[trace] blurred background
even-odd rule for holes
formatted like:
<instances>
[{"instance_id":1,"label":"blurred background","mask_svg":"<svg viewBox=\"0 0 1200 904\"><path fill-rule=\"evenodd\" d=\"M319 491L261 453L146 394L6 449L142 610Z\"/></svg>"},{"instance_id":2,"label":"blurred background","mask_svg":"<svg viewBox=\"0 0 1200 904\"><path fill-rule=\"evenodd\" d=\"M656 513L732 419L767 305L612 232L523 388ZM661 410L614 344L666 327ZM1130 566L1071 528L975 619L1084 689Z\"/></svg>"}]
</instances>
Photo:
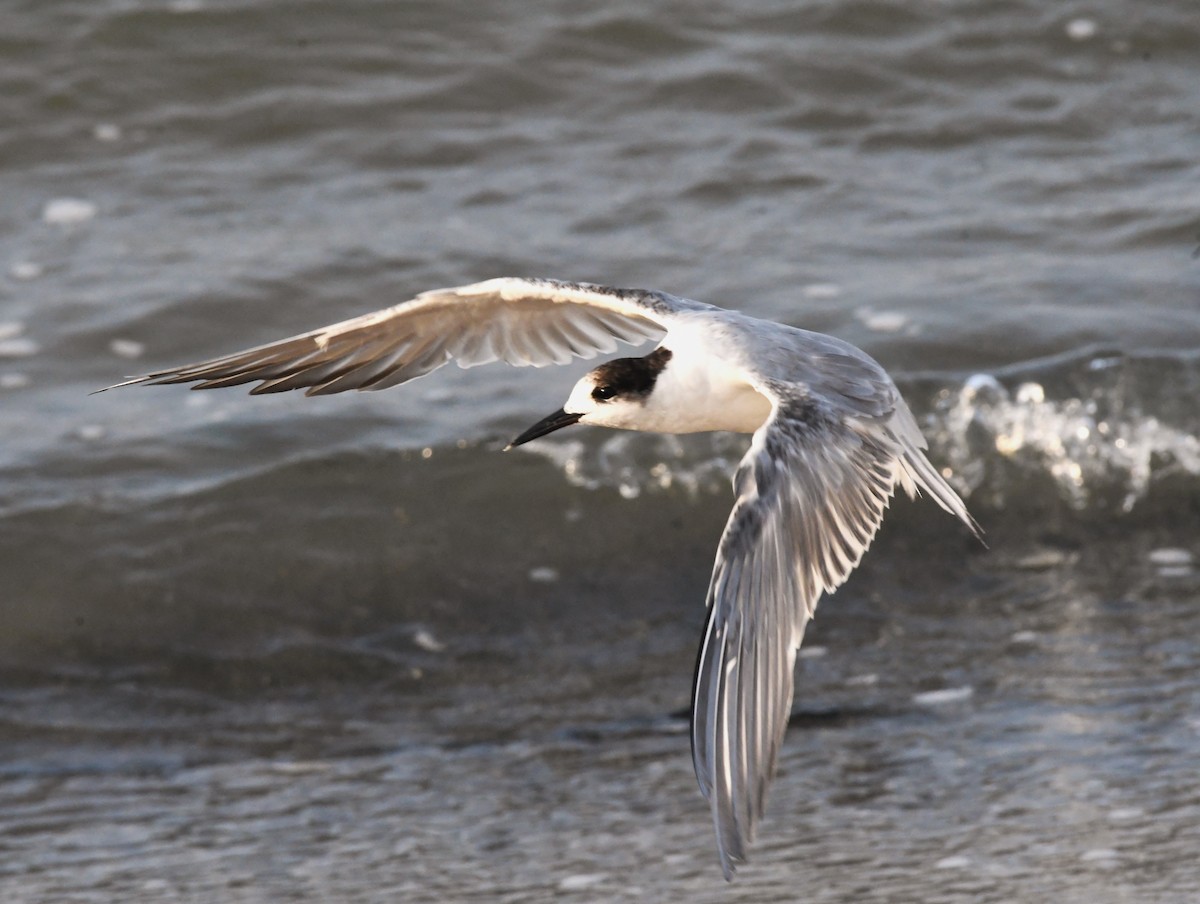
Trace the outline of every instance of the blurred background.
<instances>
[{"instance_id":1,"label":"blurred background","mask_svg":"<svg viewBox=\"0 0 1200 904\"><path fill-rule=\"evenodd\" d=\"M0 895L6 901L792 901L1192 901L1199 886L1200 442L1200 18L1193 0L1043 4L1031 0L493 4L370 0L9 0L0 37ZM685 714L713 552L732 502L728 481L745 437L662 438L579 429L501 456L504 441L559 405L582 370L447 369L398 391L315 399L164 387L87 395L129 374L214 356L394 304L424 290L505 275L545 276L659 289L844 337L890 369L930 438L932 453L988 532L986 550L929 501L898 501L857 575L820 609L798 665L796 715L753 858L730 887L721 881L707 808L692 779Z\"/></svg>"}]
</instances>

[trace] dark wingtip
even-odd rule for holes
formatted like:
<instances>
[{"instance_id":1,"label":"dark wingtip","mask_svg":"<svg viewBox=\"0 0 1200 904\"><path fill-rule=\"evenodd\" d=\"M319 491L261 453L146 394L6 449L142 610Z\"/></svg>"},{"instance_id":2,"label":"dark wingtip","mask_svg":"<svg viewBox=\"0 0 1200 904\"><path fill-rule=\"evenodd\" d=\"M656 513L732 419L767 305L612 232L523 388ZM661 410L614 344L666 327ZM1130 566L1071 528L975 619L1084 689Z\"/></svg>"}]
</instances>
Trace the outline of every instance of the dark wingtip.
<instances>
[{"instance_id":1,"label":"dark wingtip","mask_svg":"<svg viewBox=\"0 0 1200 904\"><path fill-rule=\"evenodd\" d=\"M985 531L974 517L967 513L966 525L973 535L985 549L989 549L989 546L984 538Z\"/></svg>"},{"instance_id":2,"label":"dark wingtip","mask_svg":"<svg viewBox=\"0 0 1200 904\"><path fill-rule=\"evenodd\" d=\"M130 377L121 382L90 391L87 395L91 396L106 392L112 389L116 389L132 385L142 384L146 382L147 378L143 376L137 377Z\"/></svg>"}]
</instances>

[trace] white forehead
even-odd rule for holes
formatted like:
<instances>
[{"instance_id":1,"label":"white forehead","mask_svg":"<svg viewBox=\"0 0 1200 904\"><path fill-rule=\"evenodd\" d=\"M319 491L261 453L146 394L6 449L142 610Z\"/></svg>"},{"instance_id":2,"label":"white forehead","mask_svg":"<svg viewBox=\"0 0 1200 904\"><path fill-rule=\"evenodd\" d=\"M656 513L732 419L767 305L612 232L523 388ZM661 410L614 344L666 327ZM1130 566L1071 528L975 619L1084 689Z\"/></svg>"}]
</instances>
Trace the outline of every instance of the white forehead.
<instances>
[{"instance_id":1,"label":"white forehead","mask_svg":"<svg viewBox=\"0 0 1200 904\"><path fill-rule=\"evenodd\" d=\"M597 404L592 398L591 394L596 386L596 378L594 372L589 372L576 383L563 407L567 412L576 413L591 411Z\"/></svg>"}]
</instances>

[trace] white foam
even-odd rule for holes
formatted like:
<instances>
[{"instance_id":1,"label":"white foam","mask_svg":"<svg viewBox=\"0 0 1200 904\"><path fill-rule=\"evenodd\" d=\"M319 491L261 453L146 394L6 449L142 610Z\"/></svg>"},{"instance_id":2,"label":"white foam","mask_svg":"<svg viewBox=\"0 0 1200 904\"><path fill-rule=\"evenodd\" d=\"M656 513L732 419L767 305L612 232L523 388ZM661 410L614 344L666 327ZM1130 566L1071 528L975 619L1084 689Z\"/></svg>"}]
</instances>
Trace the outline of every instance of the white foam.
<instances>
[{"instance_id":1,"label":"white foam","mask_svg":"<svg viewBox=\"0 0 1200 904\"><path fill-rule=\"evenodd\" d=\"M20 335L24 329L24 324L14 321L0 322L0 342Z\"/></svg>"},{"instance_id":2,"label":"white foam","mask_svg":"<svg viewBox=\"0 0 1200 904\"><path fill-rule=\"evenodd\" d=\"M553 463L571 485L590 490L613 488L625 499L637 498L645 491L681 490L691 495L710 492L728 493L729 475L744 452L747 440L739 435L714 433L691 437L685 442L679 436L644 434L622 431L614 431L604 437L599 445L573 440L541 442L537 441L518 447L515 452L538 455ZM705 443L710 444L707 448L697 449Z\"/></svg>"},{"instance_id":3,"label":"white foam","mask_svg":"<svg viewBox=\"0 0 1200 904\"><path fill-rule=\"evenodd\" d=\"M0 389L9 390L24 388L30 385L32 381L26 374L18 373L6 373L0 375Z\"/></svg>"},{"instance_id":4,"label":"white foam","mask_svg":"<svg viewBox=\"0 0 1200 904\"><path fill-rule=\"evenodd\" d=\"M807 646L802 646L798 652L798 658L820 658L826 656L828 652L827 647L816 645L811 645Z\"/></svg>"},{"instance_id":5,"label":"white foam","mask_svg":"<svg viewBox=\"0 0 1200 904\"><path fill-rule=\"evenodd\" d=\"M867 307L858 309L855 313L856 318L869 329L876 332L889 333L898 333L910 325L910 319L903 313L894 311L876 311Z\"/></svg>"},{"instance_id":6,"label":"white foam","mask_svg":"<svg viewBox=\"0 0 1200 904\"><path fill-rule=\"evenodd\" d=\"M962 687L941 689L917 694L912 698L915 704L925 706L940 706L964 701L971 698L974 692L973 687L964 686Z\"/></svg>"},{"instance_id":7,"label":"white foam","mask_svg":"<svg viewBox=\"0 0 1200 904\"><path fill-rule=\"evenodd\" d=\"M830 299L839 297L842 293L842 289L839 285L831 283L816 283L803 286L802 293L805 298L812 299Z\"/></svg>"},{"instance_id":8,"label":"white foam","mask_svg":"<svg viewBox=\"0 0 1200 904\"><path fill-rule=\"evenodd\" d=\"M867 673L851 676L845 682L847 686L873 686L879 683L879 676L874 673Z\"/></svg>"},{"instance_id":9,"label":"white foam","mask_svg":"<svg viewBox=\"0 0 1200 904\"><path fill-rule=\"evenodd\" d=\"M957 394L946 393L941 404L939 441L941 457L949 461L953 484L966 495L985 483L991 466L979 443L990 441L999 455L1051 475L1073 507L1085 510L1096 492L1106 493L1115 480L1127 489L1120 506L1126 512L1147 493L1155 464L1165 452L1171 455L1173 468L1200 476L1200 436L1140 414L1128 414L1129 407L1118 407L1111 413L1104 410L1104 400L1093 396L1051 399L1040 384L1024 383L1013 396L993 375L978 374L969 378Z\"/></svg>"},{"instance_id":10,"label":"white foam","mask_svg":"<svg viewBox=\"0 0 1200 904\"><path fill-rule=\"evenodd\" d=\"M560 576L558 571L552 567L548 566L540 566L532 569L528 572L528 578L532 581L538 583L553 583L558 581Z\"/></svg>"},{"instance_id":11,"label":"white foam","mask_svg":"<svg viewBox=\"0 0 1200 904\"><path fill-rule=\"evenodd\" d=\"M17 261L10 266L9 271L10 276L16 280L25 281L33 280L44 274L44 267L36 262L30 261Z\"/></svg>"},{"instance_id":12,"label":"white foam","mask_svg":"<svg viewBox=\"0 0 1200 904\"><path fill-rule=\"evenodd\" d=\"M26 337L16 337L0 341L0 358L13 358L30 357L37 354L40 350L39 344L33 340Z\"/></svg>"},{"instance_id":13,"label":"white foam","mask_svg":"<svg viewBox=\"0 0 1200 904\"><path fill-rule=\"evenodd\" d=\"M1160 577L1169 578L1180 578L1192 576L1193 571L1191 566L1161 566L1157 569L1157 573Z\"/></svg>"},{"instance_id":14,"label":"white foam","mask_svg":"<svg viewBox=\"0 0 1200 904\"><path fill-rule=\"evenodd\" d=\"M109 346L111 352L119 357L130 359L140 358L144 354L145 348L143 343L132 340L118 338L113 340Z\"/></svg>"},{"instance_id":15,"label":"white foam","mask_svg":"<svg viewBox=\"0 0 1200 904\"><path fill-rule=\"evenodd\" d=\"M1044 388L1041 384L1033 382L1027 382L1020 385L1017 390L1015 397L1016 403L1026 405L1035 405L1044 403L1046 397Z\"/></svg>"},{"instance_id":16,"label":"white foam","mask_svg":"<svg viewBox=\"0 0 1200 904\"><path fill-rule=\"evenodd\" d=\"M446 648L445 644L441 642L427 629L421 628L416 631L413 637L413 643L419 648L428 652L443 652Z\"/></svg>"},{"instance_id":17,"label":"white foam","mask_svg":"<svg viewBox=\"0 0 1200 904\"><path fill-rule=\"evenodd\" d=\"M1162 566L1187 566L1192 564L1193 556L1190 551L1180 548L1160 548L1149 552L1148 559L1152 564Z\"/></svg>"},{"instance_id":18,"label":"white foam","mask_svg":"<svg viewBox=\"0 0 1200 904\"><path fill-rule=\"evenodd\" d=\"M1076 41L1085 41L1095 37L1099 30L1098 25L1095 20L1080 17L1069 21L1065 27L1065 32L1070 39Z\"/></svg>"},{"instance_id":19,"label":"white foam","mask_svg":"<svg viewBox=\"0 0 1200 904\"><path fill-rule=\"evenodd\" d=\"M43 221L49 224L68 226L81 224L94 218L98 212L98 206L93 202L76 198L59 198L47 202L43 208L42 215Z\"/></svg>"},{"instance_id":20,"label":"white foam","mask_svg":"<svg viewBox=\"0 0 1200 904\"><path fill-rule=\"evenodd\" d=\"M118 125L111 123L98 123L93 128L93 136L96 140L104 142L114 142L119 140L122 136L122 130Z\"/></svg>"},{"instance_id":21,"label":"white foam","mask_svg":"<svg viewBox=\"0 0 1200 904\"><path fill-rule=\"evenodd\" d=\"M934 868L939 870L954 869L962 869L971 866L971 859L962 855L953 855L941 859L935 862Z\"/></svg>"},{"instance_id":22,"label":"white foam","mask_svg":"<svg viewBox=\"0 0 1200 904\"><path fill-rule=\"evenodd\" d=\"M331 767L330 763L317 760L278 760L267 764L270 771L286 775L301 775L319 773L328 771Z\"/></svg>"},{"instance_id":23,"label":"white foam","mask_svg":"<svg viewBox=\"0 0 1200 904\"><path fill-rule=\"evenodd\" d=\"M1113 822L1124 822L1139 819L1145 816L1145 810L1137 807L1117 808L1107 813L1107 818Z\"/></svg>"},{"instance_id":24,"label":"white foam","mask_svg":"<svg viewBox=\"0 0 1200 904\"><path fill-rule=\"evenodd\" d=\"M1061 550L1049 549L1042 549L1025 555L1018 559L1014 564L1017 569L1029 571L1042 571L1058 567L1068 562L1069 556Z\"/></svg>"},{"instance_id":25,"label":"white foam","mask_svg":"<svg viewBox=\"0 0 1200 904\"><path fill-rule=\"evenodd\" d=\"M564 877L559 883L558 888L562 891L578 891L585 890L591 887L604 882L608 880L608 874L604 873L594 873L592 874L580 874Z\"/></svg>"}]
</instances>

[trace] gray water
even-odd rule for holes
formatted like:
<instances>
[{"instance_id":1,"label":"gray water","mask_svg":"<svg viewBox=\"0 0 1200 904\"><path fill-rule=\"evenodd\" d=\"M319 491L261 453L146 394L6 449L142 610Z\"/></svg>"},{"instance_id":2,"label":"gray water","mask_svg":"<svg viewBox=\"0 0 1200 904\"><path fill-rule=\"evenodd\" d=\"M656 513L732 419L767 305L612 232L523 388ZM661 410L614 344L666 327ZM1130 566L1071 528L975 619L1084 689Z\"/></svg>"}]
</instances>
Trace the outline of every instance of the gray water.
<instances>
[{"instance_id":1,"label":"gray water","mask_svg":"<svg viewBox=\"0 0 1200 904\"><path fill-rule=\"evenodd\" d=\"M7 4L0 33L0 890L4 902L551 900L1188 902L1200 896L1200 570L1200 12L1192 2L1091 2L596 4L33 0ZM504 440L556 407L580 371L445 370L400 391L318 399L160 388L87 395L125 375L235 350L398 302L422 290L503 275L538 275L662 289L840 336L866 349L894 373L945 469L989 534L985 550L930 503L899 501L856 576L820 609L798 667L796 712L759 840L733 885L721 881L707 811L692 778L685 715L706 583L744 437L662 438L584 430L500 456Z\"/></svg>"}]
</instances>

